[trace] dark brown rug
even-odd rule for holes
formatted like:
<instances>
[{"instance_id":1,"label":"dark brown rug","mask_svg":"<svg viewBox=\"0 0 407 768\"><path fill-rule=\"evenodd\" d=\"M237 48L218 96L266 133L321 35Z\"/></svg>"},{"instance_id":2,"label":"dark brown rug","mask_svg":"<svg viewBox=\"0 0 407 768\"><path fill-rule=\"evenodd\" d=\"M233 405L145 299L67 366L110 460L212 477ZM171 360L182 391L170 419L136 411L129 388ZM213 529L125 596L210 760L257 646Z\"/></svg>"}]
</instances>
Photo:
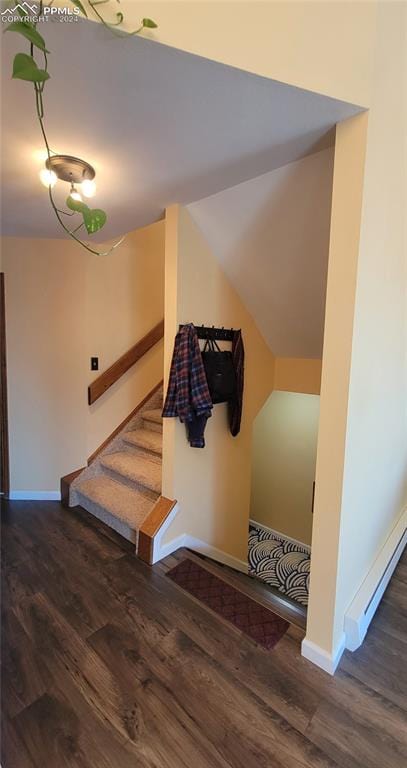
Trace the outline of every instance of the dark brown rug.
<instances>
[{"instance_id":1,"label":"dark brown rug","mask_svg":"<svg viewBox=\"0 0 407 768\"><path fill-rule=\"evenodd\" d=\"M165 574L177 584L202 602L218 614L229 621L251 638L268 650L272 649L285 633L289 627L289 623L238 590L211 573L190 559L185 559Z\"/></svg>"}]
</instances>

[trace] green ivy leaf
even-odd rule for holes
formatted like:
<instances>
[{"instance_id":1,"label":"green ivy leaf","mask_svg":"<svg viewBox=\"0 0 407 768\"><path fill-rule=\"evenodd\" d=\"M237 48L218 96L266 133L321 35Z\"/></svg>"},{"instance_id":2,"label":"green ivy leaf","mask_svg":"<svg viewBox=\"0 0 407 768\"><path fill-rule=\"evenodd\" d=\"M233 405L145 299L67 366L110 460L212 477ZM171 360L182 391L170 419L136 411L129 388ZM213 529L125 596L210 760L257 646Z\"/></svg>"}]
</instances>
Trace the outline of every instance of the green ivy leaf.
<instances>
[{"instance_id":1,"label":"green ivy leaf","mask_svg":"<svg viewBox=\"0 0 407 768\"><path fill-rule=\"evenodd\" d=\"M45 70L39 69L33 57L23 53L19 53L14 57L12 78L19 79L36 83L43 82L50 78L49 74Z\"/></svg>"},{"instance_id":2,"label":"green ivy leaf","mask_svg":"<svg viewBox=\"0 0 407 768\"><path fill-rule=\"evenodd\" d=\"M76 212L79 212L84 214L89 211L90 211L89 207L84 203L81 201L75 200L70 196L69 195L66 201L67 207Z\"/></svg>"},{"instance_id":3,"label":"green ivy leaf","mask_svg":"<svg viewBox=\"0 0 407 768\"><path fill-rule=\"evenodd\" d=\"M15 21L8 25L4 31L5 32L16 32L22 35L27 39L35 46L44 52L49 53L49 52L45 47L45 41L32 24L28 22L19 21Z\"/></svg>"},{"instance_id":4,"label":"green ivy leaf","mask_svg":"<svg viewBox=\"0 0 407 768\"><path fill-rule=\"evenodd\" d=\"M85 203L73 199L69 196L66 201L67 206L72 210L82 214L85 226L88 234L92 234L100 230L106 222L107 217L105 212L100 209L90 209Z\"/></svg>"},{"instance_id":5,"label":"green ivy leaf","mask_svg":"<svg viewBox=\"0 0 407 768\"><path fill-rule=\"evenodd\" d=\"M85 9L83 5L80 1L81 0L71 0L72 4L80 10L83 15L87 18L87 14Z\"/></svg>"},{"instance_id":6,"label":"green ivy leaf","mask_svg":"<svg viewBox=\"0 0 407 768\"><path fill-rule=\"evenodd\" d=\"M106 222L107 217L105 212L100 209L90 209L89 211L83 214L85 226L87 230L88 234L92 234L98 231L103 227Z\"/></svg>"},{"instance_id":7,"label":"green ivy leaf","mask_svg":"<svg viewBox=\"0 0 407 768\"><path fill-rule=\"evenodd\" d=\"M157 28L158 25L151 19L149 18L143 18L142 22L142 26L146 28Z\"/></svg>"}]
</instances>

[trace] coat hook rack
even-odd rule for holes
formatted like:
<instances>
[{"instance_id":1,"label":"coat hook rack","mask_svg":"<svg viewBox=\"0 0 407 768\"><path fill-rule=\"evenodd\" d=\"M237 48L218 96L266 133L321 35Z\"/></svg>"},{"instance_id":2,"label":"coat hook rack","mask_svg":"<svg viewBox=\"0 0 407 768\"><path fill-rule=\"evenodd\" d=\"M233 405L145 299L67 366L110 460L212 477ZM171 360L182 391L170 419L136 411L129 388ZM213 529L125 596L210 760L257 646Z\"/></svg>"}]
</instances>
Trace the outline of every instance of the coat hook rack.
<instances>
[{"instance_id":1,"label":"coat hook rack","mask_svg":"<svg viewBox=\"0 0 407 768\"><path fill-rule=\"evenodd\" d=\"M232 342L235 334L235 329L216 328L215 326L210 327L202 325L196 327L197 334L199 339L206 340L212 339L218 341L228 341ZM179 325L180 330L184 325Z\"/></svg>"}]
</instances>

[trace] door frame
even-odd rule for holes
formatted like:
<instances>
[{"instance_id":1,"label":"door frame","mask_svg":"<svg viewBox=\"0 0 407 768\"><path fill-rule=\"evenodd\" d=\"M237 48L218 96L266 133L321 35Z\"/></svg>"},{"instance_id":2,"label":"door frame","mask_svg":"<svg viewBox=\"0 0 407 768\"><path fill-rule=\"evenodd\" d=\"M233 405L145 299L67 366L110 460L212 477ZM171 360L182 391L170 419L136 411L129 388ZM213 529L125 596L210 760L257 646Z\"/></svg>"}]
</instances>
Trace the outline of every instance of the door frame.
<instances>
[{"instance_id":1,"label":"door frame","mask_svg":"<svg viewBox=\"0 0 407 768\"><path fill-rule=\"evenodd\" d=\"M3 498L8 497L10 488L9 465L8 405L7 392L7 370L6 347L6 323L5 300L5 276L3 272L0 272L0 451L1 455L0 468L0 493Z\"/></svg>"}]
</instances>

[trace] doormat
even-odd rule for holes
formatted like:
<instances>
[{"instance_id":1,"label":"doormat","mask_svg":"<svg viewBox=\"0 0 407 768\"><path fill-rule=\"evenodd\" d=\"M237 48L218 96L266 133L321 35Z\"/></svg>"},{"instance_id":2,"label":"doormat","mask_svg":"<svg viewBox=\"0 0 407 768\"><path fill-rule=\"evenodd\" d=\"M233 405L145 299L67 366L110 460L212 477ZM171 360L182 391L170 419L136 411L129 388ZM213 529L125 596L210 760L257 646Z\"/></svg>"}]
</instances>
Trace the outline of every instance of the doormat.
<instances>
[{"instance_id":1,"label":"doormat","mask_svg":"<svg viewBox=\"0 0 407 768\"><path fill-rule=\"evenodd\" d=\"M270 651L283 636L289 627L289 623L268 609L189 559L185 559L165 574L181 587L235 626L266 649Z\"/></svg>"},{"instance_id":2,"label":"doormat","mask_svg":"<svg viewBox=\"0 0 407 768\"><path fill-rule=\"evenodd\" d=\"M256 526L251 524L249 532L248 550L249 554L249 573L276 588L281 592L304 606L308 605L309 584L310 576L310 549Z\"/></svg>"}]
</instances>

